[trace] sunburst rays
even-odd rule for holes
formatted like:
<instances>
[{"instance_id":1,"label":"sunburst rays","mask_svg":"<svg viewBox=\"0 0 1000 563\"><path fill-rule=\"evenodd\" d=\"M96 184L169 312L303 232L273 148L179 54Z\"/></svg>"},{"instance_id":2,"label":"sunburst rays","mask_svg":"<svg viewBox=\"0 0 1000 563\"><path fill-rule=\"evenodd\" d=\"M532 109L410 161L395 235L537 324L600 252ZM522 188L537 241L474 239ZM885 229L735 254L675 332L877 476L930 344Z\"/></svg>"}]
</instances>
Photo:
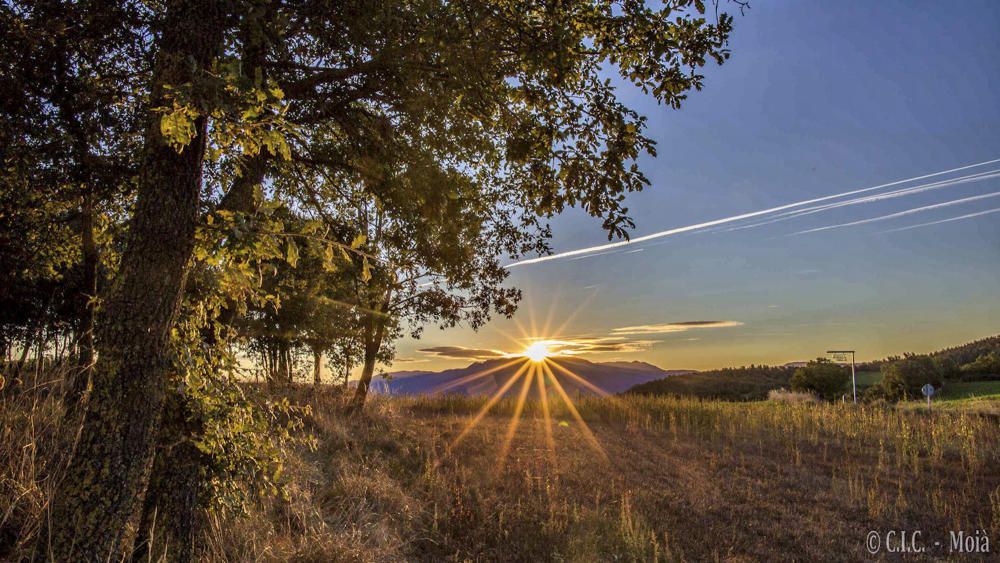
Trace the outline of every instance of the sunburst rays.
<instances>
[{"instance_id":1,"label":"sunburst rays","mask_svg":"<svg viewBox=\"0 0 1000 563\"><path fill-rule=\"evenodd\" d=\"M543 326L537 326L534 314L528 319L530 332L516 322L520 336L504 335L523 352L509 355L507 360L474 373L451 381L434 389L433 393L444 393L492 375L502 382L448 445L447 451L451 452L465 441L470 434L499 403L506 398L511 399L510 418L506 424L497 458L497 469L502 470L509 456L526 412L540 412L547 454L554 468L557 460L557 414L563 408L578 429L586 445L607 462L609 457L567 390L567 386L603 397L610 397L609 393L572 371L571 367L559 361L560 356L567 353L560 349L561 340L555 336L549 338L536 336L542 334L559 335L579 310L579 307L565 316L559 326L552 329L555 298L550 304ZM538 410L528 409L529 401L537 406ZM573 447L567 443L559 447ZM558 422L561 427L565 422Z\"/></svg>"},{"instance_id":2,"label":"sunburst rays","mask_svg":"<svg viewBox=\"0 0 1000 563\"><path fill-rule=\"evenodd\" d=\"M549 386L553 389L562 406L574 421L585 441L603 460L608 461L607 454L557 375L553 368L571 381L599 395L607 397L608 393L587 381L553 359L547 357L534 362L520 357L521 365L487 400L449 445L447 449L451 451L460 445L502 399L520 382L520 387L513 401L513 408L498 455L498 469L503 467L509 455L534 385L537 390L536 400L541 410L546 447L550 460L554 463L556 459L556 441L554 427L553 407L549 395ZM513 366L517 362L506 363L462 379L481 377Z\"/></svg>"},{"instance_id":3,"label":"sunburst rays","mask_svg":"<svg viewBox=\"0 0 1000 563\"><path fill-rule=\"evenodd\" d=\"M454 449L482 419L527 370L532 365L526 361L517 371L513 376L508 379L489 399L485 405L480 409L474 417L450 445L449 450Z\"/></svg>"},{"instance_id":4,"label":"sunburst rays","mask_svg":"<svg viewBox=\"0 0 1000 563\"><path fill-rule=\"evenodd\" d=\"M564 402L565 406L577 423L586 440L606 462L608 458L606 453L581 415L572 400L549 367L549 362L543 362L540 367L549 378L553 386Z\"/></svg>"}]
</instances>

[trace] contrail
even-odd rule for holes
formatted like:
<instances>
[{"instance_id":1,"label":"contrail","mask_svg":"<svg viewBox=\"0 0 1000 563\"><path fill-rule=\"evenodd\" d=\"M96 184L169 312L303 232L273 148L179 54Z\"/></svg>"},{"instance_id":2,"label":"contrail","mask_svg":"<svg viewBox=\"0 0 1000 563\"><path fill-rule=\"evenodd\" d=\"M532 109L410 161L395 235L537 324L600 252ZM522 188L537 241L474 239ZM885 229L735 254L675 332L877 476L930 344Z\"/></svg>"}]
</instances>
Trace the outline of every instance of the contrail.
<instances>
[{"instance_id":1,"label":"contrail","mask_svg":"<svg viewBox=\"0 0 1000 563\"><path fill-rule=\"evenodd\" d=\"M992 192L992 193L968 197L941 203L906 210L882 216L839 224L800 231L792 234L797 235L823 231L845 227L859 225L879 221L892 219L908 215L925 211L984 199L993 197L1000 196L1000 192Z\"/></svg>"},{"instance_id":2,"label":"contrail","mask_svg":"<svg viewBox=\"0 0 1000 563\"><path fill-rule=\"evenodd\" d=\"M505 266L507 268L544 262L557 259L595 253L677 234L699 230L719 225L730 223L831 200L933 177L999 162L1000 158L929 174L832 195L783 205L771 208L687 226L670 229L631 239L627 241L621 241L563 252L529 259L519 260Z\"/></svg>"},{"instance_id":3,"label":"contrail","mask_svg":"<svg viewBox=\"0 0 1000 563\"><path fill-rule=\"evenodd\" d=\"M801 217L837 208L886 200L953 186L1000 177L1000 168L987 171L895 190L879 194L855 198L839 202L825 204L798 210L781 213L774 218L769 220L725 229L721 232L730 232L754 228Z\"/></svg>"},{"instance_id":4,"label":"contrail","mask_svg":"<svg viewBox=\"0 0 1000 563\"><path fill-rule=\"evenodd\" d=\"M922 223L899 228L882 231L880 233L886 233L903 231L923 227L967 219L1000 212L1000 208L994 208L988 210L967 214L946 219Z\"/></svg>"}]
</instances>

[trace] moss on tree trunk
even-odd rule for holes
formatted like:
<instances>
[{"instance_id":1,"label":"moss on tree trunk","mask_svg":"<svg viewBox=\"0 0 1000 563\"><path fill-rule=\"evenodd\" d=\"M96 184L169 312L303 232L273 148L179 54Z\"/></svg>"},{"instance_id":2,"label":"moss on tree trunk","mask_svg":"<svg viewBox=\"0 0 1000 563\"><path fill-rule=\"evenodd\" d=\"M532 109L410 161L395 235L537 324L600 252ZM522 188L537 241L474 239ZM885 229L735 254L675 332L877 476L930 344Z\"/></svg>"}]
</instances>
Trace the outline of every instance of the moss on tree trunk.
<instances>
[{"instance_id":1,"label":"moss on tree trunk","mask_svg":"<svg viewBox=\"0 0 1000 563\"><path fill-rule=\"evenodd\" d=\"M98 358L92 374L92 391L76 448L65 478L57 486L34 554L37 561L103 561L118 559L124 528L143 496L152 462L170 364L167 352L170 331L177 314L193 246L202 178L202 165L206 142L206 118L196 119L194 139L179 153L168 145L160 131L159 113L149 112L137 197L118 276L107 300L97 332ZM152 87L152 106L165 105L166 86L194 82L221 50L227 14L225 3L169 2L159 38Z\"/></svg>"}]
</instances>

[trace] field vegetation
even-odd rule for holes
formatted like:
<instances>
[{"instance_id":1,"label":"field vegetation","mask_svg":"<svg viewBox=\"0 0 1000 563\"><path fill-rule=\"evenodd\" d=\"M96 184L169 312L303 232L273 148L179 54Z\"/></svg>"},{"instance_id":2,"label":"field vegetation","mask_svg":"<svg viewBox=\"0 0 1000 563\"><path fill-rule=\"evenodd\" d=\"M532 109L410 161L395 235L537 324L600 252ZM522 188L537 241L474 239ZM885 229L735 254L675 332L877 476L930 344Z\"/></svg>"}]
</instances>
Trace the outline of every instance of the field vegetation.
<instances>
[{"instance_id":1,"label":"field vegetation","mask_svg":"<svg viewBox=\"0 0 1000 563\"><path fill-rule=\"evenodd\" d=\"M199 510L195 558L207 561L432 561L507 560L511 561L854 560L864 556L863 536L871 529L984 529L994 537L1000 534L1000 427L995 418L962 412L905 410L809 401L729 402L635 395L579 399L574 407L587 426L579 425L571 408L557 400L549 402L549 425L540 402L528 400L507 445L517 407L515 399L501 399L455 446L488 398L447 397L377 398L361 417L346 415L348 398L331 388L286 388L285 399L301 409L303 425L294 432L311 440L290 440L280 449L274 490L240 505ZM29 553L72 438L67 432L57 383L7 388L0 396L0 467L5 475L0 492L0 559L16 560Z\"/></svg>"}]
</instances>

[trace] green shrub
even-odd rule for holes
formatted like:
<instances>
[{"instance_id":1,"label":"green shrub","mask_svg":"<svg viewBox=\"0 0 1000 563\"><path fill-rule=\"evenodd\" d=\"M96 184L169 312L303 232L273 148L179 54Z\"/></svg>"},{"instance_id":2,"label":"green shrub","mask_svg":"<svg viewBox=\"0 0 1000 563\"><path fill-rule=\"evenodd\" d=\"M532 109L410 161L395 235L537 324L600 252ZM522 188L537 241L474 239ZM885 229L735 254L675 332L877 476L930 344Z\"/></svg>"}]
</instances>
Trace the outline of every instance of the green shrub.
<instances>
[{"instance_id":1,"label":"green shrub","mask_svg":"<svg viewBox=\"0 0 1000 563\"><path fill-rule=\"evenodd\" d=\"M883 379L881 383L886 399L895 401L918 398L922 395L920 390L922 386L928 383L937 386L941 385L942 378L932 359L928 356L921 356L911 355L897 361L882 365Z\"/></svg>"},{"instance_id":2,"label":"green shrub","mask_svg":"<svg viewBox=\"0 0 1000 563\"><path fill-rule=\"evenodd\" d=\"M794 391L807 392L813 393L825 399L830 400L839 398L845 390L849 381L849 370L824 358L820 358L796 370L791 379L791 386Z\"/></svg>"},{"instance_id":3,"label":"green shrub","mask_svg":"<svg viewBox=\"0 0 1000 563\"><path fill-rule=\"evenodd\" d=\"M957 361L950 357L946 356L934 356L932 362L941 379L946 380L953 380L960 379L962 375L962 370Z\"/></svg>"}]
</instances>

